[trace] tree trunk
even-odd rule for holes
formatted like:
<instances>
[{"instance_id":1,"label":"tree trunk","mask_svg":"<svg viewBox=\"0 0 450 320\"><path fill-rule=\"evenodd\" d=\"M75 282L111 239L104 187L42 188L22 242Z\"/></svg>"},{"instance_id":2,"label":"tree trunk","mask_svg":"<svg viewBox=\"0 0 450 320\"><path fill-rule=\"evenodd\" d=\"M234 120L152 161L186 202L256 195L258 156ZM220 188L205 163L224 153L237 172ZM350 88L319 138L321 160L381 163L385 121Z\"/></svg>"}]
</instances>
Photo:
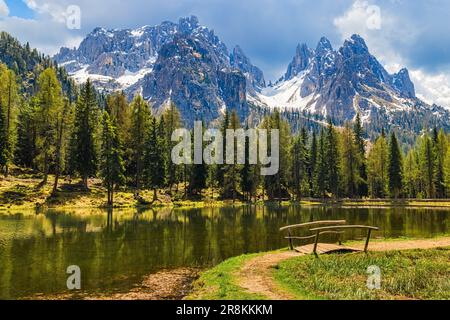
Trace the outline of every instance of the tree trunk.
<instances>
[{"instance_id":1,"label":"tree trunk","mask_svg":"<svg viewBox=\"0 0 450 320\"><path fill-rule=\"evenodd\" d=\"M153 189L154 193L153 198L153 202L156 202L158 199L157 192L157 188L155 188Z\"/></svg>"}]
</instances>

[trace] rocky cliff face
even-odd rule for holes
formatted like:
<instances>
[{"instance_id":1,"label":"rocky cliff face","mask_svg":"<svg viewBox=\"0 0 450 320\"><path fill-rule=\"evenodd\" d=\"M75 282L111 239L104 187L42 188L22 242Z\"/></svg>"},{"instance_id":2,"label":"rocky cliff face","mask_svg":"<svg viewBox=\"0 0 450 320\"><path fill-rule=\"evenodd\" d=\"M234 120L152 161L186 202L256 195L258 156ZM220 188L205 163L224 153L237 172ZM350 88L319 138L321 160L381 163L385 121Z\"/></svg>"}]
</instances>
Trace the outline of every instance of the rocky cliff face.
<instances>
[{"instance_id":1,"label":"rocky cliff face","mask_svg":"<svg viewBox=\"0 0 450 320\"><path fill-rule=\"evenodd\" d=\"M365 42L359 35L353 35L350 39L346 40L339 50L334 50L327 38L322 38L315 49L310 49L305 45L298 45L294 58L283 78L273 86L250 98L253 105L264 106L313 115L317 118L324 120L331 118L335 123L340 124L354 119L357 113L360 113L367 127L379 132L383 128L387 129L393 126L412 131L417 133L426 126L438 125L445 128L449 127L448 121L450 113L445 109L435 106L431 107L416 97L414 85L411 80L407 69L403 69L395 74L390 75L371 53ZM402 126L401 121L405 122Z\"/></svg>"},{"instance_id":2,"label":"rocky cliff face","mask_svg":"<svg viewBox=\"0 0 450 320\"><path fill-rule=\"evenodd\" d=\"M379 132L383 128L388 129L393 126L417 133L425 127L438 126L449 128L450 112L438 106L430 106L418 99L407 69L403 69L395 74L389 74L371 53L364 40L356 34L346 41L337 51L324 36L313 50L304 44L298 46L284 76L274 85L267 87L262 70L253 65L242 49L237 45L230 53L214 32L201 25L196 17L181 18L178 23L164 22L157 26L146 26L132 30L107 30L100 27L92 31L77 49L63 48L54 58L60 65L64 65L74 79L81 83L90 78L99 89L109 90L124 90L131 97L135 94L142 94L158 112L170 103L177 105L188 126L198 119L210 122L221 117L225 110L236 109L243 119L264 109L278 108L293 113L301 113L320 122L330 118L337 124L353 120L358 112L371 132Z\"/></svg>"},{"instance_id":3,"label":"rocky cliff face","mask_svg":"<svg viewBox=\"0 0 450 320\"><path fill-rule=\"evenodd\" d=\"M106 30L99 27L90 33L77 49L63 48L55 58L57 62L65 66L79 83L91 78L98 88L108 90L125 90L131 97L138 92L150 101L157 111L173 102L177 105L188 126L196 119L209 122L220 117L225 109L236 109L243 119L248 115L247 92L258 92L265 87L264 75L261 70L253 66L240 47L236 47L231 54L214 32L200 25L197 17L181 18L178 24L166 22L154 27L144 27L133 30Z\"/></svg>"}]
</instances>

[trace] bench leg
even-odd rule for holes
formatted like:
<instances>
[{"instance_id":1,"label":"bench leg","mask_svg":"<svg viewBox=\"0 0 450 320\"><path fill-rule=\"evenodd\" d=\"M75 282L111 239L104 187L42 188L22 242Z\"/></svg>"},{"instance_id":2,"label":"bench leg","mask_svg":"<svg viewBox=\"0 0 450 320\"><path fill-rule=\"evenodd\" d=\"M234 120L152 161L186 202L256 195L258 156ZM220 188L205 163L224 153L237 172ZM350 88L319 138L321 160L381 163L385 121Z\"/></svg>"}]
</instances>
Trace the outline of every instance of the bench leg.
<instances>
[{"instance_id":1,"label":"bench leg","mask_svg":"<svg viewBox=\"0 0 450 320\"><path fill-rule=\"evenodd\" d=\"M316 256L317 254L317 250L318 244L320 233L320 231L317 231L315 241L313 252Z\"/></svg>"},{"instance_id":2,"label":"bench leg","mask_svg":"<svg viewBox=\"0 0 450 320\"><path fill-rule=\"evenodd\" d=\"M368 248L371 235L372 230L370 228L368 231L368 235L366 240L364 252L366 253L368 252Z\"/></svg>"},{"instance_id":3,"label":"bench leg","mask_svg":"<svg viewBox=\"0 0 450 320\"><path fill-rule=\"evenodd\" d=\"M292 236L291 233L290 228L288 231L289 243L289 247L291 251L294 250L293 242L291 236Z\"/></svg>"}]
</instances>

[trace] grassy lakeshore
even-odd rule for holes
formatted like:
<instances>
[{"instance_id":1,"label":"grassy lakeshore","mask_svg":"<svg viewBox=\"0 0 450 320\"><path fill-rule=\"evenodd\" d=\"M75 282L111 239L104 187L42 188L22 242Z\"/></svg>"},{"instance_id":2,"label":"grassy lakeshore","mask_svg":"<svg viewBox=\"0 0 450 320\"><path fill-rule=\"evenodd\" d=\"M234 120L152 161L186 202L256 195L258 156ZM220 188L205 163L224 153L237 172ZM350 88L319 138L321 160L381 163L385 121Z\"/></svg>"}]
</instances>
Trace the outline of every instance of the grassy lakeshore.
<instances>
[{"instance_id":1,"label":"grassy lakeshore","mask_svg":"<svg viewBox=\"0 0 450 320\"><path fill-rule=\"evenodd\" d=\"M416 249L401 251L396 250L377 252L349 254L337 254L323 255L318 259L312 255L300 256L284 260L275 266L270 272L270 277L276 288L295 300L311 300L332 299L343 300L362 299L366 300L419 299L450 299L450 273L448 261L450 261L450 247L442 248ZM252 293L240 286L241 273L246 264L265 255L277 255L284 253L288 250L280 250L275 252L246 255L229 259L214 268L203 273L194 285L194 291L186 298L197 300L237 300L241 299L254 300L269 299L262 295ZM381 290L371 290L367 288L367 268L374 265L381 269L382 275ZM397 239L395 240L376 240L377 243L401 244L406 241L415 242L410 239ZM450 239L441 237L432 240ZM361 243L355 241L351 244Z\"/></svg>"},{"instance_id":2,"label":"grassy lakeshore","mask_svg":"<svg viewBox=\"0 0 450 320\"><path fill-rule=\"evenodd\" d=\"M0 177L0 210L9 210L9 211L40 208L56 208L60 209L79 208L107 208L107 193L99 179L90 179L89 184L89 190L84 190L75 180L61 179L60 186L56 195L52 195L52 185L53 179L51 175L47 184L41 185L41 176L30 173L7 177L9 178ZM218 190L204 190L199 196L185 198L183 185L179 185L177 190L173 189L171 195L168 190L158 190L158 201L153 202L153 190L141 190L139 199L134 198L134 190L122 188L116 191L114 198L114 208L134 208L138 207L147 208L169 207L190 208L216 207L233 205L238 206L247 204L241 200L220 200ZM257 202L251 202L255 204L293 205L312 206L371 207L399 207L450 208L450 200L422 200L418 199L400 200L359 200L355 199L327 200L306 198L299 202L289 201L276 202L264 201L260 193Z\"/></svg>"}]
</instances>

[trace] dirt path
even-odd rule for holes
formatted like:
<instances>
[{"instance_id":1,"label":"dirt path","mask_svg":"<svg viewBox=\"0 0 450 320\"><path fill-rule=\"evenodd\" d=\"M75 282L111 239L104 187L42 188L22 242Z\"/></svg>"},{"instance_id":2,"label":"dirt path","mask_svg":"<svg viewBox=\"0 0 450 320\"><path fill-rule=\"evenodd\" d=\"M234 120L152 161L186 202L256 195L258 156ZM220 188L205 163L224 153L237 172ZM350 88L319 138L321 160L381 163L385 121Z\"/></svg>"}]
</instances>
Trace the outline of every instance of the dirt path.
<instances>
[{"instance_id":1,"label":"dirt path","mask_svg":"<svg viewBox=\"0 0 450 320\"><path fill-rule=\"evenodd\" d=\"M296 298L277 287L272 277L272 269L285 260L292 258L301 256L306 254L289 251L290 252L283 252L266 254L255 258L246 263L237 275L238 284L249 292L266 297L271 300L291 300ZM450 238L444 238L440 239L418 240L379 242L370 243L369 250L374 251L409 250L412 249L429 249L441 247L446 247L450 246ZM351 245L355 248L363 249L364 245Z\"/></svg>"}]
</instances>

